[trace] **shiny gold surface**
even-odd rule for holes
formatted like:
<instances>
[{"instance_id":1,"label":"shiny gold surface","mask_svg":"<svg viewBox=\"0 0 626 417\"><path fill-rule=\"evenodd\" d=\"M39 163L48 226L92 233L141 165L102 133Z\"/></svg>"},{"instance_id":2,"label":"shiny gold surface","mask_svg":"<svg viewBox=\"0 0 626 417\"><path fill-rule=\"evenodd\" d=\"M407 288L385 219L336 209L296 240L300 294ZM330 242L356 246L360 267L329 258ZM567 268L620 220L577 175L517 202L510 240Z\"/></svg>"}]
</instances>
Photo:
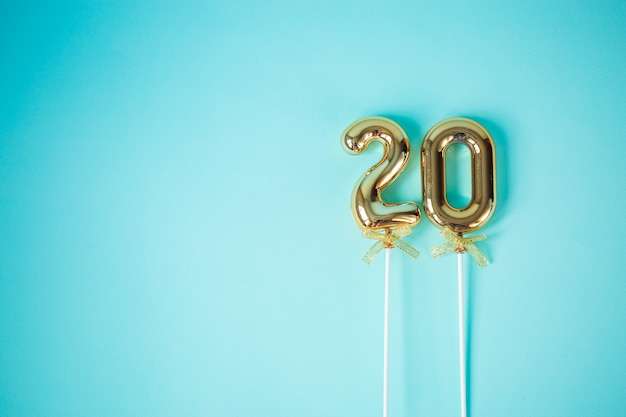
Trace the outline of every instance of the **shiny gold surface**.
<instances>
[{"instance_id":1,"label":"shiny gold surface","mask_svg":"<svg viewBox=\"0 0 626 417\"><path fill-rule=\"evenodd\" d=\"M428 218L439 227L447 228L459 235L476 230L484 225L492 215L495 207L496 196L495 150L493 141L488 132L480 125L472 120L461 118L451 118L443 121L435 125L426 135L422 144L421 153L424 210ZM472 191L469 203L465 208L453 208L446 199L446 151L452 143L463 143L469 148L471 155L471 163Z\"/></svg>"},{"instance_id":2,"label":"shiny gold surface","mask_svg":"<svg viewBox=\"0 0 626 417\"><path fill-rule=\"evenodd\" d=\"M381 160L362 175L358 181L353 191L351 201L352 213L356 223L362 229L385 229L398 228L404 226L415 226L420 220L420 211L416 204L408 202L390 204L382 201L381 196L384 189L394 181L404 168L409 158L410 146L407 136L401 127L390 119L379 117L368 117L359 120L350 125L343 133L341 139L342 146L350 154L361 154L374 140L383 144L384 154Z\"/></svg>"}]
</instances>

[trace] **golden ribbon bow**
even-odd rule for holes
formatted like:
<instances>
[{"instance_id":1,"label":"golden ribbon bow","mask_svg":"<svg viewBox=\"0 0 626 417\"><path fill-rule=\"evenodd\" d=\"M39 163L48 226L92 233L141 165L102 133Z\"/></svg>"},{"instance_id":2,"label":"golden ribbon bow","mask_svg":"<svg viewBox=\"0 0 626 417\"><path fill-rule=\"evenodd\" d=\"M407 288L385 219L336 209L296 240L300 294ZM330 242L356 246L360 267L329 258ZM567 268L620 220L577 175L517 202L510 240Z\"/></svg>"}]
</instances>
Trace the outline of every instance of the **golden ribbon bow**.
<instances>
[{"instance_id":1,"label":"golden ribbon bow","mask_svg":"<svg viewBox=\"0 0 626 417\"><path fill-rule=\"evenodd\" d=\"M474 242L486 240L487 236L484 234L466 238L458 235L453 232L448 228L444 228L440 235L449 241L435 247L430 250L431 254L435 258L454 251L460 253L468 252L476 262L481 269L490 263L485 256L474 244Z\"/></svg>"},{"instance_id":2,"label":"golden ribbon bow","mask_svg":"<svg viewBox=\"0 0 626 417\"><path fill-rule=\"evenodd\" d=\"M419 251L404 241L399 239L406 236L412 232L412 228L409 226L403 226L393 231L390 229L385 229L383 233L369 229L364 230L363 236L370 239L374 239L378 240L366 253L363 257L363 261L369 265L383 248L392 248L396 247L415 259L417 259L419 255Z\"/></svg>"}]
</instances>

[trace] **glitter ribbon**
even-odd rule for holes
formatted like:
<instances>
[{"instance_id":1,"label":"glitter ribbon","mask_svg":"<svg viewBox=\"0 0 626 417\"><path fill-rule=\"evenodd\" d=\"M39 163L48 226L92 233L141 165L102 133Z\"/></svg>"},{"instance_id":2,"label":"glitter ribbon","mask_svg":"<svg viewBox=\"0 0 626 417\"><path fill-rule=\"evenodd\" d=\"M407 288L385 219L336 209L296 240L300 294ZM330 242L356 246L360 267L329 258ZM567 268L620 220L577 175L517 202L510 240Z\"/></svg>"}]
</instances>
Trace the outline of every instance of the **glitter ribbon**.
<instances>
[{"instance_id":1,"label":"glitter ribbon","mask_svg":"<svg viewBox=\"0 0 626 417\"><path fill-rule=\"evenodd\" d=\"M485 256L474 244L474 242L486 240L487 236L483 234L471 237L465 237L457 235L448 228L444 228L440 235L449 241L435 247L430 250L432 256L435 258L448 253L453 252L461 253L468 252L476 262L481 269L489 264L489 262Z\"/></svg>"},{"instance_id":2,"label":"glitter ribbon","mask_svg":"<svg viewBox=\"0 0 626 417\"><path fill-rule=\"evenodd\" d=\"M369 265L383 248L392 248L396 247L415 259L417 259L419 255L419 251L401 239L412 232L411 226L404 226L394 230L385 228L383 233L369 229L364 230L363 235L366 238L378 240L367 252L363 257L363 261Z\"/></svg>"}]
</instances>

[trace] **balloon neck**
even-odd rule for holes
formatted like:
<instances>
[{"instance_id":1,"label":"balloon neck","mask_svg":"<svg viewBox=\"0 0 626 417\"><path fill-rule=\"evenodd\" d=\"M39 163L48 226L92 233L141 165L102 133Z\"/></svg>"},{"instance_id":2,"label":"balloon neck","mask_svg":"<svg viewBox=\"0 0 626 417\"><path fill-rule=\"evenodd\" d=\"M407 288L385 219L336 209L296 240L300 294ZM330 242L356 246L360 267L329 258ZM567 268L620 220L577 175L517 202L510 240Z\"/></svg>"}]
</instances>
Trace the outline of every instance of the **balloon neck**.
<instances>
[{"instance_id":1,"label":"balloon neck","mask_svg":"<svg viewBox=\"0 0 626 417\"><path fill-rule=\"evenodd\" d=\"M387 228L386 230L385 228L385 239L383 240L385 249L386 248L394 248L395 246L393 243L392 235L392 231L391 228Z\"/></svg>"},{"instance_id":2,"label":"balloon neck","mask_svg":"<svg viewBox=\"0 0 626 417\"><path fill-rule=\"evenodd\" d=\"M461 240L459 243L457 243L454 249L454 251L460 254L466 253L468 251L467 250L464 244ZM456 235L461 239L463 239L463 233L461 232L456 232Z\"/></svg>"}]
</instances>

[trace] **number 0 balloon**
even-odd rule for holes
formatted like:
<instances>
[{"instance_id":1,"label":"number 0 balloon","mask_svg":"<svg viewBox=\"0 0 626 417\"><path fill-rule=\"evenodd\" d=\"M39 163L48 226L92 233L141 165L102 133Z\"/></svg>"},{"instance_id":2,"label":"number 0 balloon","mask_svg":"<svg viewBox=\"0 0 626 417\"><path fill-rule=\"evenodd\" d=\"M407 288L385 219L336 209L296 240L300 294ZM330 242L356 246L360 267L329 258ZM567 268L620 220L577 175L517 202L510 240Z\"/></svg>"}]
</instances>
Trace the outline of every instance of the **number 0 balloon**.
<instances>
[{"instance_id":1,"label":"number 0 balloon","mask_svg":"<svg viewBox=\"0 0 626 417\"><path fill-rule=\"evenodd\" d=\"M423 189L423 204L426 215L436 225L443 229L442 236L449 241L434 249L434 257L453 251L470 253L482 268L489 262L472 242L486 239L483 235L464 239L463 234L477 230L489 220L493 213L496 201L495 172L495 152L493 140L487 131L480 125L472 120L461 118L451 118L436 124L426 135L422 145L421 154ZM468 147L471 155L471 180L472 188L470 201L465 207L457 208L450 205L446 197L446 152L451 145L459 142Z\"/></svg>"},{"instance_id":2,"label":"number 0 balloon","mask_svg":"<svg viewBox=\"0 0 626 417\"><path fill-rule=\"evenodd\" d=\"M423 193L423 202L426 213L430 220L440 227L447 227L456 233L464 233L473 231L484 225L492 215L495 207L495 155L493 142L488 132L476 122L468 119L455 118L446 120L437 124L427 133L422 145ZM471 153L472 177L472 192L469 204L463 208L456 208L451 206L446 199L446 179L445 174L446 152L451 144L461 143L467 146Z\"/></svg>"},{"instance_id":3,"label":"number 0 balloon","mask_svg":"<svg viewBox=\"0 0 626 417\"><path fill-rule=\"evenodd\" d=\"M489 264L486 258L473 242L486 239L484 235L466 238L462 234L474 231L483 226L492 216L496 201L495 178L495 153L493 141L488 132L477 123L468 119L454 118L438 123L427 133L422 145L421 160L422 164L423 198L424 209L429 219L443 229L442 236L448 241L430 250L434 257L454 251L458 253L457 259L459 334L460 392L461 417L467 417L466 384L466 371L464 302L463 287L463 255L466 251L474 258L481 268ZM471 156L471 180L472 188L470 201L465 207L457 208L449 204L446 191L446 153L450 146L457 143L461 143L469 148Z\"/></svg>"}]
</instances>

